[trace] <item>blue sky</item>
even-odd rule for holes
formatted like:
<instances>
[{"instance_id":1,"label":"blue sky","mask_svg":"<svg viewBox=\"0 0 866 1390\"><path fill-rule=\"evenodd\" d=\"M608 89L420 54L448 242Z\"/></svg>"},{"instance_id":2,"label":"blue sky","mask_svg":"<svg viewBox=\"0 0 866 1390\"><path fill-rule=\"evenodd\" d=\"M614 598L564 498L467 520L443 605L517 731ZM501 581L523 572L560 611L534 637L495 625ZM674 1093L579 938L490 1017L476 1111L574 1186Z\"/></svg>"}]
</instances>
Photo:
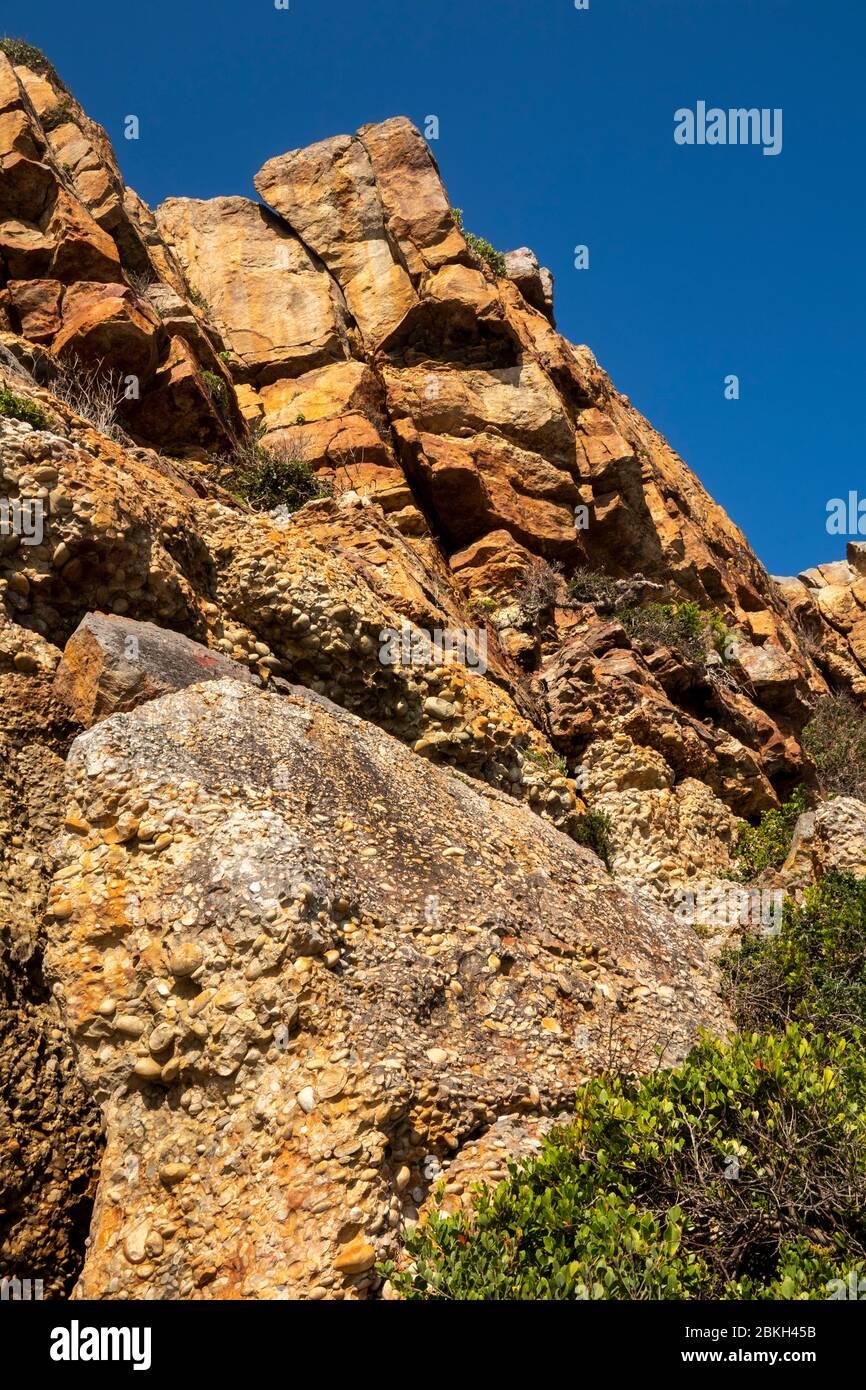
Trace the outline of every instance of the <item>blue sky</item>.
<instances>
[{"instance_id":1,"label":"blue sky","mask_svg":"<svg viewBox=\"0 0 866 1390\"><path fill-rule=\"evenodd\" d=\"M866 487L859 407L865 373L863 56L866 51L866 3L856 0L595 0L581 12L565 0L294 0L281 12L271 0L152 0L136 5L109 0L3 0L0 29L43 47L92 116L108 128L127 181L152 205L168 195L250 194L254 172L274 154L396 114L440 118L440 138L432 144L454 205L464 208L466 225L503 249L529 243L555 274L558 327L573 341L588 343L616 383L668 438L744 531L771 573L788 573L844 554L844 540L826 533L827 501ZM702 100L719 107L783 108L783 150L774 158L755 147L682 147L674 143L674 111ZM140 116L140 141L123 140L123 117ZM725 400L724 381L732 373L740 379L740 400ZM590 269L574 269L575 245L589 246Z\"/></svg>"}]
</instances>

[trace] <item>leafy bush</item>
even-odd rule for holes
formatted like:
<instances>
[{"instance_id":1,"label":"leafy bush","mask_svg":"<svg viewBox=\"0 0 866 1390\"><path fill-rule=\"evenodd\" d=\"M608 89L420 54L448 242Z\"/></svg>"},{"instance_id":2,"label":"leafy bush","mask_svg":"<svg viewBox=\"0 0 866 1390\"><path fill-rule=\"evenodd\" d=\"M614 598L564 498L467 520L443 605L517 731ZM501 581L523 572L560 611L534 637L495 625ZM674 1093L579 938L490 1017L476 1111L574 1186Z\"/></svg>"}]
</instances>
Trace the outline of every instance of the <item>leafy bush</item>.
<instances>
[{"instance_id":1,"label":"leafy bush","mask_svg":"<svg viewBox=\"0 0 866 1390\"><path fill-rule=\"evenodd\" d=\"M810 1034L793 1026L778 1038L756 1034L726 1043L705 1039L678 1070L658 1071L639 1081L599 1078L580 1089L574 1122L549 1134L540 1157L511 1167L510 1176L495 1189L478 1190L471 1210L445 1218L435 1213L407 1239L415 1269L397 1272L391 1263L381 1268L400 1294L411 1299L825 1299L829 1281L866 1266L866 1058L843 1040Z\"/></svg>"},{"instance_id":2,"label":"leafy bush","mask_svg":"<svg viewBox=\"0 0 866 1390\"><path fill-rule=\"evenodd\" d=\"M726 952L721 961L733 1016L740 1028L781 1028L791 1021L811 1022L815 1027L856 1040L866 1025L866 881L833 871L807 890L802 904L785 901L779 935L772 937L747 937L739 949Z\"/></svg>"},{"instance_id":3,"label":"leafy bush","mask_svg":"<svg viewBox=\"0 0 866 1390\"><path fill-rule=\"evenodd\" d=\"M574 837L578 843L594 851L610 870L610 835L612 824L608 815L601 811L590 809L579 819Z\"/></svg>"},{"instance_id":4,"label":"leafy bush","mask_svg":"<svg viewBox=\"0 0 866 1390\"><path fill-rule=\"evenodd\" d=\"M266 446L258 439L253 439L244 445L230 458L225 458L219 461L219 480L228 490L258 510L270 510L283 505L291 512L298 510L309 501L330 495L332 488L326 481L318 479L296 450L287 445Z\"/></svg>"},{"instance_id":5,"label":"leafy bush","mask_svg":"<svg viewBox=\"0 0 866 1390\"><path fill-rule=\"evenodd\" d=\"M787 857L797 819L808 807L807 792L799 786L779 809L772 809L763 813L757 826L753 827L745 824L741 828L734 853L738 862L739 876L743 881L748 881L767 868L779 868Z\"/></svg>"},{"instance_id":6,"label":"leafy bush","mask_svg":"<svg viewBox=\"0 0 866 1390\"><path fill-rule=\"evenodd\" d=\"M463 213L461 209L453 209L453 215L457 226L462 233L469 247L479 258L485 262L495 275L503 278L506 274L506 263L504 255L496 250L488 241L465 230L463 223Z\"/></svg>"},{"instance_id":7,"label":"leafy bush","mask_svg":"<svg viewBox=\"0 0 866 1390\"><path fill-rule=\"evenodd\" d=\"M828 794L852 796L866 800L866 711L844 695L824 697L819 703L812 720L803 731L802 744L814 762L824 789Z\"/></svg>"},{"instance_id":8,"label":"leafy bush","mask_svg":"<svg viewBox=\"0 0 866 1390\"><path fill-rule=\"evenodd\" d=\"M686 659L694 663L703 663L709 650L715 649L725 662L732 660L735 636L727 627L720 614L702 610L697 602L689 600L676 604L653 603L620 609L616 615L631 637L639 641L646 641L656 646L670 646Z\"/></svg>"},{"instance_id":9,"label":"leafy bush","mask_svg":"<svg viewBox=\"0 0 866 1390\"><path fill-rule=\"evenodd\" d=\"M43 408L35 402L19 395L7 387L4 382L0 387L0 416L16 419L30 424L36 429L50 429L50 420Z\"/></svg>"}]
</instances>

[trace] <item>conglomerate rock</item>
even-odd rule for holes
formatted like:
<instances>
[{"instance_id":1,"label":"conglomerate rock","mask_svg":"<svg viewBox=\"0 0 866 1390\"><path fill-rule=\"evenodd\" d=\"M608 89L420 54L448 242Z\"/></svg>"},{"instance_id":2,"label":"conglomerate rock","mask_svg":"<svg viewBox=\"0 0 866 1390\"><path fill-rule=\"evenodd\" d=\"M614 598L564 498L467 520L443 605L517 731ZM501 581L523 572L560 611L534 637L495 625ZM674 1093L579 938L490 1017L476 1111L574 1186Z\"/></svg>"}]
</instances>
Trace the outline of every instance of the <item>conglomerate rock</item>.
<instances>
[{"instance_id":1,"label":"conglomerate rock","mask_svg":"<svg viewBox=\"0 0 866 1390\"><path fill-rule=\"evenodd\" d=\"M472 1135L504 1113L563 1107L579 1081L613 1059L636 1067L684 1055L701 1027L725 1028L715 982L696 936L635 890L616 886L593 857L509 798L424 762L384 733L309 693L271 694L233 681L200 684L104 721L76 740L67 763L67 822L49 906L51 944L47 964L87 1088L102 1107L107 1139L99 1194L80 1297L228 1297L361 1296L375 1279L374 1260L395 1250L400 1226L428 1185L424 1164L443 1163Z\"/></svg>"}]
</instances>

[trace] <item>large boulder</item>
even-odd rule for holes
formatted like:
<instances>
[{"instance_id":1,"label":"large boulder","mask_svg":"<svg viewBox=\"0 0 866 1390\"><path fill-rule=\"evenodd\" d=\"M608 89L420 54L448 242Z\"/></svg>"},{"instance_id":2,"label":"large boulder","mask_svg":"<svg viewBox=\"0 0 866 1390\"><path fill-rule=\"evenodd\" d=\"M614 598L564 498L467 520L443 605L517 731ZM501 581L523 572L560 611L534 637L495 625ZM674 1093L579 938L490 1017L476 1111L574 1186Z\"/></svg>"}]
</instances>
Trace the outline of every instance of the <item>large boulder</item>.
<instances>
[{"instance_id":1,"label":"large boulder","mask_svg":"<svg viewBox=\"0 0 866 1390\"><path fill-rule=\"evenodd\" d=\"M716 983L697 937L637 891L619 887L592 856L510 799L427 764L380 730L307 693L270 694L230 680L195 686L104 721L76 740L69 758L67 824L49 909L51 944L46 961L87 1088L103 1109L107 1147L79 1297L204 1298L359 1297L377 1282L373 1263L396 1252L400 1227L429 1189L431 1172L503 1113L556 1111L583 1079L612 1063L639 1068L683 1057L702 1027L725 1029Z\"/></svg>"},{"instance_id":2,"label":"large boulder","mask_svg":"<svg viewBox=\"0 0 866 1390\"><path fill-rule=\"evenodd\" d=\"M229 678L247 681L254 679L249 669L171 630L116 615L88 613L69 639L56 672L54 686L57 697L69 706L77 722L86 727L111 714L132 709L139 704L202 681Z\"/></svg>"}]
</instances>

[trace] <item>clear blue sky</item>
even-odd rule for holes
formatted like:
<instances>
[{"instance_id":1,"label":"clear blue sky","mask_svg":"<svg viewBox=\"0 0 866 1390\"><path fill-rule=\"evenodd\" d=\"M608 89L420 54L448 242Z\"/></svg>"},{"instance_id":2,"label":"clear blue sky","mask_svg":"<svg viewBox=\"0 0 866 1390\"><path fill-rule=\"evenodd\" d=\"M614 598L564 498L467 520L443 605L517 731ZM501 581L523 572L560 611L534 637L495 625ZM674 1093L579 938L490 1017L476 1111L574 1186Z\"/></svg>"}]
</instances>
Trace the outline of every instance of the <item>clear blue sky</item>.
<instances>
[{"instance_id":1,"label":"clear blue sky","mask_svg":"<svg viewBox=\"0 0 866 1390\"><path fill-rule=\"evenodd\" d=\"M827 499L866 489L860 407L866 359L864 340L864 67L866 16L865 0L592 0L584 12L568 0L296 0L279 12L271 0L77 0L3 0L0 29L43 47L92 116L108 128L127 179L151 205L170 195L253 194L252 175L271 155L396 114L440 117L441 137L433 146L454 204L464 208L466 224L503 249L529 243L555 274L558 325L571 340L589 344L616 383L670 440L747 535L772 573L786 573L842 555L845 543L825 530ZM679 147L673 142L674 110L702 101L721 107L783 107L783 151L775 159L752 147ZM122 139L124 115L141 117L138 143ZM590 270L573 269L573 247L590 247ZM740 400L724 400L724 377L740 376Z\"/></svg>"}]
</instances>

